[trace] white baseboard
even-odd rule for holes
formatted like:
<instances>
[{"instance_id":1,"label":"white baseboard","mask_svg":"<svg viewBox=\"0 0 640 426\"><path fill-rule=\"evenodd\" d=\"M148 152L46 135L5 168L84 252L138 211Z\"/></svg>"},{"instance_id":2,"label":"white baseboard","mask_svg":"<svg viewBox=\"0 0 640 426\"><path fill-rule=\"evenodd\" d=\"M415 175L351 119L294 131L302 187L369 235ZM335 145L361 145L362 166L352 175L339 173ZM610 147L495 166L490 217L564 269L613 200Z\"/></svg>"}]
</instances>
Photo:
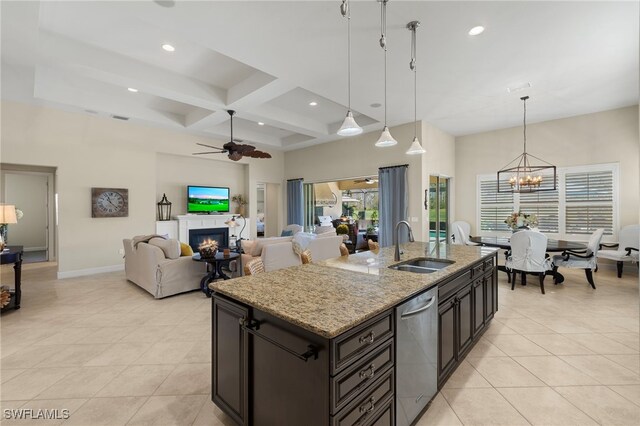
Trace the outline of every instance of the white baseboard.
<instances>
[{"instance_id":1,"label":"white baseboard","mask_svg":"<svg viewBox=\"0 0 640 426\"><path fill-rule=\"evenodd\" d=\"M77 277L91 275L110 272L115 272L124 270L124 264L115 265L100 267L84 269L68 271L57 271L57 278L60 279Z\"/></svg>"},{"instance_id":2,"label":"white baseboard","mask_svg":"<svg viewBox=\"0 0 640 426\"><path fill-rule=\"evenodd\" d=\"M43 251L47 250L47 248L45 247L29 247L27 248L23 248L23 251L26 252Z\"/></svg>"}]
</instances>

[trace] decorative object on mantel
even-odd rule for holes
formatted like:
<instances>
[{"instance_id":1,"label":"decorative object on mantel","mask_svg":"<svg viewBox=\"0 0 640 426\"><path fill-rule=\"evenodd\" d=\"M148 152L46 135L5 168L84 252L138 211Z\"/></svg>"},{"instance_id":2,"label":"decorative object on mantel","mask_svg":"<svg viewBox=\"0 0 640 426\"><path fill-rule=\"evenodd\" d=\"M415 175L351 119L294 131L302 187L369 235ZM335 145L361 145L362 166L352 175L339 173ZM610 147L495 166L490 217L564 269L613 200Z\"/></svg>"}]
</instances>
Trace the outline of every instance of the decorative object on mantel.
<instances>
[{"instance_id":1,"label":"decorative object on mantel","mask_svg":"<svg viewBox=\"0 0 640 426\"><path fill-rule=\"evenodd\" d=\"M4 250L5 246L8 244L8 224L13 224L17 223L19 219L23 217L23 212L15 207L15 205L4 204L0 204L0 251Z\"/></svg>"},{"instance_id":2,"label":"decorative object on mantel","mask_svg":"<svg viewBox=\"0 0 640 426\"><path fill-rule=\"evenodd\" d=\"M245 212L245 207L248 203L247 199L241 194L237 194L232 196L232 202L236 203L237 205L236 213L240 215L240 216L244 216Z\"/></svg>"},{"instance_id":3,"label":"decorative object on mantel","mask_svg":"<svg viewBox=\"0 0 640 426\"><path fill-rule=\"evenodd\" d=\"M378 140L375 144L376 147L387 147L396 145L398 142L393 138L387 125L387 53L386 30L386 7L388 0L378 0L381 4L381 36L379 43L384 52L384 109L385 121L383 130Z\"/></svg>"},{"instance_id":4,"label":"decorative object on mantel","mask_svg":"<svg viewBox=\"0 0 640 426\"><path fill-rule=\"evenodd\" d=\"M362 133L363 129L355 121L351 108L351 27L350 23L351 17L349 4L349 0L343 0L340 9L341 15L347 19L347 30L348 35L347 39L348 55L348 110L345 118L337 134L341 136L354 136Z\"/></svg>"},{"instance_id":5,"label":"decorative object on mantel","mask_svg":"<svg viewBox=\"0 0 640 426\"><path fill-rule=\"evenodd\" d=\"M91 188L91 197L92 217L95 218L118 217L128 217L128 189L116 188Z\"/></svg>"},{"instance_id":6,"label":"decorative object on mantel","mask_svg":"<svg viewBox=\"0 0 640 426\"><path fill-rule=\"evenodd\" d=\"M198 248L201 258L206 259L215 257L217 253L218 249L218 243L216 240L208 239L199 244Z\"/></svg>"},{"instance_id":7,"label":"decorative object on mantel","mask_svg":"<svg viewBox=\"0 0 640 426\"><path fill-rule=\"evenodd\" d=\"M414 137L411 145L405 153L409 155L419 155L426 152L417 137L417 77L416 54L416 30L420 25L420 21L412 21L407 24L407 28L411 31L411 58L409 66L414 75Z\"/></svg>"},{"instance_id":8,"label":"decorative object on mantel","mask_svg":"<svg viewBox=\"0 0 640 426\"><path fill-rule=\"evenodd\" d=\"M505 223L511 228L513 232L516 232L523 229L527 229L534 228L538 226L538 219L536 215L531 214L531 215L519 211L513 213L505 219L504 223Z\"/></svg>"},{"instance_id":9,"label":"decorative object on mantel","mask_svg":"<svg viewBox=\"0 0 640 426\"><path fill-rule=\"evenodd\" d=\"M527 153L526 124L526 102L529 96L525 96L520 98L523 102L524 109L523 132L524 149L522 154L517 157L497 172L497 187L499 193L511 192L516 193L524 193L540 191L549 191L556 190L556 167L539 158ZM541 186L543 178L542 174L548 174L549 179L552 179L553 185L549 185ZM532 163L530 158L540 161L540 163ZM508 181L508 184L503 183Z\"/></svg>"},{"instance_id":10,"label":"decorative object on mantel","mask_svg":"<svg viewBox=\"0 0 640 426\"><path fill-rule=\"evenodd\" d=\"M157 203L158 215L158 221L167 221L171 219L171 208L172 204L167 198L165 193L163 193L163 196L160 202Z\"/></svg>"},{"instance_id":11,"label":"decorative object on mantel","mask_svg":"<svg viewBox=\"0 0 640 426\"><path fill-rule=\"evenodd\" d=\"M229 142L225 143L221 149L217 147L201 143L196 143L199 145L217 150L215 151L193 153L193 155L200 155L224 153L228 153L228 158L234 161L239 161L243 156L255 158L272 158L270 154L262 151L257 150L254 146L246 144L238 144L234 141L242 142L242 140L234 139L233 134L233 117L235 114L235 110L227 110L227 112L230 116L231 137Z\"/></svg>"},{"instance_id":12,"label":"decorative object on mantel","mask_svg":"<svg viewBox=\"0 0 640 426\"><path fill-rule=\"evenodd\" d=\"M234 238L237 249L241 249L242 233L246 226L246 218L241 214L231 216L233 217L224 223L232 229L233 235L230 236L230 239ZM235 228L239 226L236 218L243 218L243 225L238 237L235 234Z\"/></svg>"}]
</instances>

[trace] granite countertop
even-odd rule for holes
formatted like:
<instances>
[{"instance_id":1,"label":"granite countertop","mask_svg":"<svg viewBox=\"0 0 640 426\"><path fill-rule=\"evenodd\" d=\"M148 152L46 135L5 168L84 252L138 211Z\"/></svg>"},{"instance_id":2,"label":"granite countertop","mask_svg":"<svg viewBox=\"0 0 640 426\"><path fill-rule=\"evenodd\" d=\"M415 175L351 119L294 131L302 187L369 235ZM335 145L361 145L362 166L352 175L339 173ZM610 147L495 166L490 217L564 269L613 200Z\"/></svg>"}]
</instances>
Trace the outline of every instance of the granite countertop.
<instances>
[{"instance_id":1,"label":"granite countertop","mask_svg":"<svg viewBox=\"0 0 640 426\"><path fill-rule=\"evenodd\" d=\"M442 245L439 255L433 250L434 244L415 242L401 245L403 252L400 262L393 261L394 247L383 248L377 251L369 251L328 260L225 281L219 281L208 285L212 290L285 320L302 328L329 339L337 336L370 318L391 308L413 295L427 289L484 257L493 255L497 249L476 246ZM428 274L419 274L388 269L390 265L418 257L424 257L454 260L453 264L439 271Z\"/></svg>"}]
</instances>

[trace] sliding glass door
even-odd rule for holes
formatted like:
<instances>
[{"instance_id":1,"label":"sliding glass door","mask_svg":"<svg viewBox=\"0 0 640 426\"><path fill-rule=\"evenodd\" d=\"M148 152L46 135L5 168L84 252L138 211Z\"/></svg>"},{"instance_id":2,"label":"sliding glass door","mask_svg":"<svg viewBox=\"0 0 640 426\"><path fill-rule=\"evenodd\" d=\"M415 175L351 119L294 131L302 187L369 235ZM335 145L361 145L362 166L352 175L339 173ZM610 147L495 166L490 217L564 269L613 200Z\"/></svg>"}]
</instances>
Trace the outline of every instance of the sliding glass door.
<instances>
[{"instance_id":1,"label":"sliding glass door","mask_svg":"<svg viewBox=\"0 0 640 426\"><path fill-rule=\"evenodd\" d=\"M429 240L435 241L439 235L439 241L444 242L447 240L449 219L449 205L450 183L450 178L436 175L429 176L429 194L428 199L429 221Z\"/></svg>"}]
</instances>

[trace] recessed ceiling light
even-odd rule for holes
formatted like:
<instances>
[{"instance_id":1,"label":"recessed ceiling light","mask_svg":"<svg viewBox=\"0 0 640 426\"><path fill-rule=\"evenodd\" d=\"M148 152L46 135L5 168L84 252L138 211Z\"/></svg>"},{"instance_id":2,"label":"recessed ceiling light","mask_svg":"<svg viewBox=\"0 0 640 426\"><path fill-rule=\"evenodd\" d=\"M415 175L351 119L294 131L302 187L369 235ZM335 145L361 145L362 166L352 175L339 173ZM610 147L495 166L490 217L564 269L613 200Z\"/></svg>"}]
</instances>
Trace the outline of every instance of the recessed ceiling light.
<instances>
[{"instance_id":1,"label":"recessed ceiling light","mask_svg":"<svg viewBox=\"0 0 640 426\"><path fill-rule=\"evenodd\" d=\"M319 104L315 101L313 101L308 104L311 106L316 106Z\"/></svg>"},{"instance_id":2,"label":"recessed ceiling light","mask_svg":"<svg viewBox=\"0 0 640 426\"><path fill-rule=\"evenodd\" d=\"M127 90L134 93L138 92L138 89L136 89L131 87L130 86Z\"/></svg>"},{"instance_id":3,"label":"recessed ceiling light","mask_svg":"<svg viewBox=\"0 0 640 426\"><path fill-rule=\"evenodd\" d=\"M169 44L163 44L162 47L165 51L169 52L173 52L175 51L175 47Z\"/></svg>"},{"instance_id":4,"label":"recessed ceiling light","mask_svg":"<svg viewBox=\"0 0 640 426\"><path fill-rule=\"evenodd\" d=\"M481 26L476 26L472 28L471 28L468 33L469 35L474 36L479 35L483 33L485 29L485 27Z\"/></svg>"},{"instance_id":5,"label":"recessed ceiling light","mask_svg":"<svg viewBox=\"0 0 640 426\"><path fill-rule=\"evenodd\" d=\"M266 123L261 122L256 123L261 126L262 126Z\"/></svg>"}]
</instances>

